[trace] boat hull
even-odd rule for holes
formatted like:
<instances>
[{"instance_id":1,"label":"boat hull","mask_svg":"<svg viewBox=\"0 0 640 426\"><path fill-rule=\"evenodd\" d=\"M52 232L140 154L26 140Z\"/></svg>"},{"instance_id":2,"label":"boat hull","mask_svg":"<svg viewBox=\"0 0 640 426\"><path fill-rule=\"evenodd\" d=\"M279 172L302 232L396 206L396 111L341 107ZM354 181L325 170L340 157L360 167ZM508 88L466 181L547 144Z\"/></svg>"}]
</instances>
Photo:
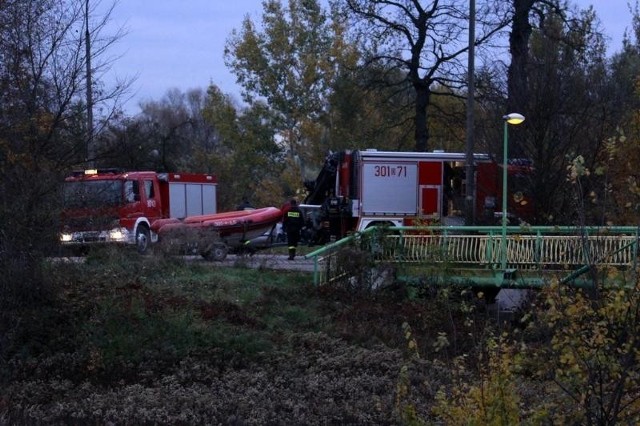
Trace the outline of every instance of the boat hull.
<instances>
[{"instance_id":1,"label":"boat hull","mask_svg":"<svg viewBox=\"0 0 640 426\"><path fill-rule=\"evenodd\" d=\"M273 207L266 207L259 209L236 211L188 217L183 220L169 219L158 221L153 230L159 235L160 240L175 246L187 246L195 249L204 255L215 247L219 248L222 244L228 249L233 250L241 247L247 242L263 234L271 229L281 220L282 214L280 209Z\"/></svg>"}]
</instances>

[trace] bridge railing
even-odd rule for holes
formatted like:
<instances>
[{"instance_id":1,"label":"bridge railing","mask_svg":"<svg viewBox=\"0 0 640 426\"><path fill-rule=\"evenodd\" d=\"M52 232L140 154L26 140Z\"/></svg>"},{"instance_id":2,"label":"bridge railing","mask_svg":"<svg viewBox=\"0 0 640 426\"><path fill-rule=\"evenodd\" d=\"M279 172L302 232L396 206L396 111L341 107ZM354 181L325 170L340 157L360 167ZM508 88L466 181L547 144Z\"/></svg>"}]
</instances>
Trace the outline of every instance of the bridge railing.
<instances>
[{"instance_id":1,"label":"bridge railing","mask_svg":"<svg viewBox=\"0 0 640 426\"><path fill-rule=\"evenodd\" d=\"M515 267L537 267L574 266L589 263L603 263L616 266L625 266L634 262L636 258L635 236L614 235L602 236L540 235L509 235L506 240L506 264ZM396 242L384 244L385 251L378 259L399 262L426 262L424 261L480 265L500 264L502 255L502 239L500 235L493 234L481 235L422 235L401 234L385 236L387 240Z\"/></svg>"},{"instance_id":2,"label":"bridge railing","mask_svg":"<svg viewBox=\"0 0 640 426\"><path fill-rule=\"evenodd\" d=\"M314 281L318 284L338 279L348 273L349 263L341 259L340 250L349 246L370 252L376 262L437 264L445 263L463 268L480 268L499 269L505 255L507 268L513 269L546 270L560 269L564 270L577 269L586 265L604 265L635 268L637 264L639 227L507 227L504 240L501 227L458 227L401 227L371 228L309 254L307 258L315 258ZM506 250L501 250L504 243Z\"/></svg>"}]
</instances>

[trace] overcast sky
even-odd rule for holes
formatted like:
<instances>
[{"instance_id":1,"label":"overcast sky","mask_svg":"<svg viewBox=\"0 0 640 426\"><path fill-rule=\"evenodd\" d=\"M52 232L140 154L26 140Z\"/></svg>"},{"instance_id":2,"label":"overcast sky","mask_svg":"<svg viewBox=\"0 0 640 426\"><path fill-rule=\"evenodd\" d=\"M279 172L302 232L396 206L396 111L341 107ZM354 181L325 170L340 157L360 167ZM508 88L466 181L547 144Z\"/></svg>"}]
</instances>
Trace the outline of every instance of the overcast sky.
<instances>
[{"instance_id":1,"label":"overcast sky","mask_svg":"<svg viewBox=\"0 0 640 426\"><path fill-rule=\"evenodd\" d=\"M248 15L258 22L262 9L262 0L119 0L112 14L112 25L125 28L127 33L114 49L114 53L120 56L113 65L109 78L136 78L132 88L132 98L125 107L130 114L139 113L138 102L148 100L159 100L170 88L177 88L183 91L193 88L206 88L212 82L224 92L239 97L234 77L224 65L223 52L225 42L233 29L239 29L243 18ZM607 35L610 39L609 54L620 50L623 32L631 27L631 17L627 5L628 0L573 0L575 4L583 8L593 5ZM110 4L111 0L101 0L103 5Z\"/></svg>"}]
</instances>

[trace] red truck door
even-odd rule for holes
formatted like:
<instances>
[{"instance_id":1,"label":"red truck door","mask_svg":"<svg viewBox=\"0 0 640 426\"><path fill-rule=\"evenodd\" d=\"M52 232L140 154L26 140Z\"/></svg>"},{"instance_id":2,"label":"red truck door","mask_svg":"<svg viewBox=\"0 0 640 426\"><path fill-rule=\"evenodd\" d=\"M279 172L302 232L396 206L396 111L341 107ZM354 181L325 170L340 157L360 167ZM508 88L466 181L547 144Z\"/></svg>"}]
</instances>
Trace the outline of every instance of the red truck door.
<instances>
[{"instance_id":1,"label":"red truck door","mask_svg":"<svg viewBox=\"0 0 640 426\"><path fill-rule=\"evenodd\" d=\"M125 203L120 212L120 218L121 224L131 231L135 223L136 219L142 216L142 202L140 183L138 179L127 179L124 183L124 197Z\"/></svg>"},{"instance_id":2,"label":"red truck door","mask_svg":"<svg viewBox=\"0 0 640 426\"><path fill-rule=\"evenodd\" d=\"M142 207L144 211L144 214L151 222L162 217L160 194L158 182L156 179L146 178L142 181L143 193L143 202Z\"/></svg>"},{"instance_id":3,"label":"red truck door","mask_svg":"<svg viewBox=\"0 0 640 426\"><path fill-rule=\"evenodd\" d=\"M426 216L435 216L440 217L441 211L442 189L442 162L438 161L421 161L419 164L419 181L420 197L419 204L421 213Z\"/></svg>"},{"instance_id":4,"label":"red truck door","mask_svg":"<svg viewBox=\"0 0 640 426\"><path fill-rule=\"evenodd\" d=\"M439 216L440 209L440 205L439 200L441 199L440 190L440 186L424 185L420 185L420 203L421 213L426 216Z\"/></svg>"},{"instance_id":5,"label":"red truck door","mask_svg":"<svg viewBox=\"0 0 640 426\"><path fill-rule=\"evenodd\" d=\"M134 226L136 219L143 217L147 217L151 221L161 217L161 204L157 181L150 178L141 179L133 178L125 181L124 189L126 203L122 210L121 217L126 227L130 229Z\"/></svg>"}]
</instances>

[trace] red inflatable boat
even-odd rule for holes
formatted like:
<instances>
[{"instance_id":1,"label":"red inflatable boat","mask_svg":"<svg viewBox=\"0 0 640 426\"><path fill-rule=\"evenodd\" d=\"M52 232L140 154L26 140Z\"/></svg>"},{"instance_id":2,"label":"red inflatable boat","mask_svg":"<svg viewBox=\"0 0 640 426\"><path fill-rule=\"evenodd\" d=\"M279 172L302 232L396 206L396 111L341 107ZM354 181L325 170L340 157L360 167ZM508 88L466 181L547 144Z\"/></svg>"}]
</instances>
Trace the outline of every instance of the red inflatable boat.
<instances>
[{"instance_id":1,"label":"red inflatable boat","mask_svg":"<svg viewBox=\"0 0 640 426\"><path fill-rule=\"evenodd\" d=\"M224 260L229 249L241 248L246 242L263 234L271 229L275 224L281 220L282 214L280 209L273 207L266 207L257 209L252 209L188 217L182 220L176 219L165 219L156 221L152 230L158 234L161 241L172 245L185 246L192 250L195 250L205 258L213 260Z\"/></svg>"}]
</instances>

